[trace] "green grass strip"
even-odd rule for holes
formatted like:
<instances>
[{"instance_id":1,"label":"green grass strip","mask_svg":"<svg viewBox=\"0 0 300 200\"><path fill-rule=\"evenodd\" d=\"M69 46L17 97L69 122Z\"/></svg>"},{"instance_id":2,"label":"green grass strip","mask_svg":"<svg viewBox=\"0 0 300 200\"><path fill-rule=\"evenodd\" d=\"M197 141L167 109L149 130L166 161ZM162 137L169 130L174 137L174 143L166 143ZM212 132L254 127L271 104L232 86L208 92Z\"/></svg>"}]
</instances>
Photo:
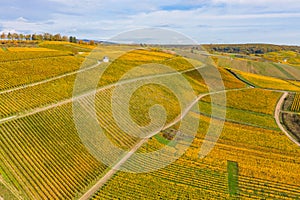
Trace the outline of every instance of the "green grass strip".
<instances>
[{"instance_id":1,"label":"green grass strip","mask_svg":"<svg viewBox=\"0 0 300 200\"><path fill-rule=\"evenodd\" d=\"M239 192L238 177L238 163L231 161L227 161L227 165L228 181L228 191L231 197L237 197Z\"/></svg>"}]
</instances>

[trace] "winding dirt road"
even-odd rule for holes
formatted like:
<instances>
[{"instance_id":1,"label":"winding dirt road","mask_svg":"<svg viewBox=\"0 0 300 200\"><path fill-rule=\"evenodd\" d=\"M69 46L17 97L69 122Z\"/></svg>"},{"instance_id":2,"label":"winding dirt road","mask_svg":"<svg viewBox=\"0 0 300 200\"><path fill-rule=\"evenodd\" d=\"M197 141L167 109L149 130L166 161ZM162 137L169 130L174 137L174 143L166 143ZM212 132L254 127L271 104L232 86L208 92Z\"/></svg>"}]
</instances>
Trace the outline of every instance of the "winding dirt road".
<instances>
[{"instance_id":1,"label":"winding dirt road","mask_svg":"<svg viewBox=\"0 0 300 200\"><path fill-rule=\"evenodd\" d=\"M152 137L158 133L156 132L152 134L151 134L137 143L120 161L116 164L91 188L78 200L87 200L103 186L114 174L118 172L118 168L128 160L141 146L148 141L148 139ZM194 105L203 98L208 95L218 94L218 93L230 91L236 91L248 89L252 89L250 88L243 88L241 89L234 89L228 90L209 93L203 94L199 96L186 108L182 114L178 116L175 120L164 127L163 130L164 130L174 125L183 119ZM276 121L277 124L281 130L281 131L285 133L289 139L299 146L300 146L300 144L292 137L290 135L284 128L280 122L280 117L281 109L283 105L285 99L288 95L288 92L284 92L284 93L276 105L274 117ZM270 90L273 91L275 90Z\"/></svg>"},{"instance_id":2,"label":"winding dirt road","mask_svg":"<svg viewBox=\"0 0 300 200\"><path fill-rule=\"evenodd\" d=\"M91 188L82 196L81 196L80 200L84 200L88 199L106 183L118 170L116 170L126 162L138 149L152 137L158 133L156 131L145 138L142 139L117 163ZM0 119L0 124L9 121L25 117L66 104L78 99L91 95L95 93L95 91L91 91L75 97L74 97L43 107L41 107L26 111L25 113L19 113L19 114L2 119ZM166 125L163 129L166 129L174 125L183 119L188 113L195 104L205 96L230 91L236 91L240 90L251 89L252 88L242 88L236 89L226 90L208 93L199 95L185 110L170 123ZM28 84L24 86L20 86L9 90L1 91L0 90L0 94L8 93L19 90L25 88L31 87L45 83L68 76L94 68L102 63L98 61L98 63L94 65L84 69L68 73L55 77L34 83ZM288 138L299 146L300 144L287 132L283 126L280 121L280 115L282 106L286 97L287 97L288 93L287 91L282 91L266 89L271 91L282 92L284 93L278 102L275 110L274 117L279 128L285 133ZM128 80L125 80L102 87L97 89L96 92L102 91L111 87L119 85L133 82L141 80L161 77L173 75L177 73L184 73L190 71L195 70L195 68L173 73L172 72L168 73L140 77Z\"/></svg>"},{"instance_id":3,"label":"winding dirt road","mask_svg":"<svg viewBox=\"0 0 300 200\"><path fill-rule=\"evenodd\" d=\"M117 163L91 188L78 200L87 200L103 186L118 170L133 154L144 144L148 141L148 139L154 136L160 132L159 130L158 132L154 132L141 140ZM164 126L162 130L164 130L171 127L183 119L188 113L196 103L197 103L203 98L209 95L212 95L226 92L231 91L235 91L246 90L250 88L239 88L237 89L232 89L202 94L197 97L185 110L170 123L165 126Z\"/></svg>"},{"instance_id":4,"label":"winding dirt road","mask_svg":"<svg viewBox=\"0 0 300 200\"><path fill-rule=\"evenodd\" d=\"M288 94L288 92L284 92L277 104L275 110L275 112L274 117L278 126L281 130L289 139L300 147L300 143L291 136L288 132L283 126L280 120L280 115L282 111L283 103L284 105L285 98L287 98Z\"/></svg>"},{"instance_id":5,"label":"winding dirt road","mask_svg":"<svg viewBox=\"0 0 300 200\"><path fill-rule=\"evenodd\" d=\"M283 113L291 113L293 112L286 111L282 111L282 109L285 99L288 95L288 91L279 90L271 89L261 88L261 89L269 91L284 93L277 103L275 110L274 117L278 126L281 130L284 134L285 133L288 138L297 145L300 146L300 143L291 136L289 132L285 129L280 120L280 114ZM245 83L245 84L249 84L248 82L242 79L238 78L237 74L234 72L230 70L228 71L241 81ZM251 82L250 85L252 85ZM256 87L251 87L254 88Z\"/></svg>"}]
</instances>

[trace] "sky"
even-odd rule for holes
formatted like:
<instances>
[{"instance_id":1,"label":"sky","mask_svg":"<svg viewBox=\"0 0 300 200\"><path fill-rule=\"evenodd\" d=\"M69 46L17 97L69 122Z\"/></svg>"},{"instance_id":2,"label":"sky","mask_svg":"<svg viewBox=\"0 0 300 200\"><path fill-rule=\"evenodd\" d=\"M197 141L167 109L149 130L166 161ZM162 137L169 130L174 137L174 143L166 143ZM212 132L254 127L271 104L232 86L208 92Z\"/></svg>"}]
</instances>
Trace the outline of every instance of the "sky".
<instances>
[{"instance_id":1,"label":"sky","mask_svg":"<svg viewBox=\"0 0 300 200\"><path fill-rule=\"evenodd\" d=\"M48 32L53 34L58 33L83 39L107 40L122 32L143 28L161 28L174 31L179 32L189 37L202 44L217 43L268 43L279 44L300 45L300 0L187 0L183 1L175 0L86 0L12 0L1 2L0 13L0 32L35 33L41 33Z\"/></svg>"}]
</instances>

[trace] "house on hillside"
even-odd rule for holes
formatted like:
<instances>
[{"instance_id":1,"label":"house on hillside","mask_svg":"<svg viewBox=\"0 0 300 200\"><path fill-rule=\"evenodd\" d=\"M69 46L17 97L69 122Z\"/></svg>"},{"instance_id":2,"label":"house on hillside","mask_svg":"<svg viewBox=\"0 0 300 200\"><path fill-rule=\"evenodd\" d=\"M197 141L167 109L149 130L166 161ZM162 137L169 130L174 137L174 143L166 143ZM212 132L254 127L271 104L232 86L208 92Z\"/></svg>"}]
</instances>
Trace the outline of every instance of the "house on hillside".
<instances>
[{"instance_id":1,"label":"house on hillside","mask_svg":"<svg viewBox=\"0 0 300 200\"><path fill-rule=\"evenodd\" d=\"M109 61L109 57L108 56L104 56L103 58L103 62L108 63Z\"/></svg>"}]
</instances>

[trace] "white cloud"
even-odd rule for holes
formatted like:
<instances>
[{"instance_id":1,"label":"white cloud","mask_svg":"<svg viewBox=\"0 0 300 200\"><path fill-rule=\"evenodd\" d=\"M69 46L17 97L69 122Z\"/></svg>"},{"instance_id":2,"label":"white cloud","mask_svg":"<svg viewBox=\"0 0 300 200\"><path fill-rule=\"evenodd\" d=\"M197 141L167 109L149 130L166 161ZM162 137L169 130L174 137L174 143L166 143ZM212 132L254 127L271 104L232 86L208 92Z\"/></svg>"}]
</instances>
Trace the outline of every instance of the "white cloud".
<instances>
[{"instance_id":1,"label":"white cloud","mask_svg":"<svg viewBox=\"0 0 300 200\"><path fill-rule=\"evenodd\" d=\"M23 22L27 22L28 20L27 19L23 17L19 17L18 19L17 17L17 21Z\"/></svg>"},{"instance_id":2,"label":"white cloud","mask_svg":"<svg viewBox=\"0 0 300 200\"><path fill-rule=\"evenodd\" d=\"M300 1L298 0L211 0L212 4L223 4L228 6L237 7L243 8L243 10L249 8L247 9L252 9L254 8L266 11L281 11L285 12L292 11L297 11L300 7Z\"/></svg>"},{"instance_id":3,"label":"white cloud","mask_svg":"<svg viewBox=\"0 0 300 200\"><path fill-rule=\"evenodd\" d=\"M3 29L0 33L2 34L3 33L7 34L10 33L20 33L14 29Z\"/></svg>"},{"instance_id":4,"label":"white cloud","mask_svg":"<svg viewBox=\"0 0 300 200\"><path fill-rule=\"evenodd\" d=\"M15 30L17 32L27 32L31 30L36 31L38 31L42 29L43 27L43 25L39 25L36 23L29 22L26 20L24 20L19 18L15 20L4 21L0 21L0 23L2 26L4 30Z\"/></svg>"},{"instance_id":5,"label":"white cloud","mask_svg":"<svg viewBox=\"0 0 300 200\"><path fill-rule=\"evenodd\" d=\"M201 42L209 43L218 41L229 42L277 42L300 43L299 32L300 28L300 14L296 8L300 8L300 1L292 0L263 0L259 1L247 0L189 0L185 1L173 0L162 1L156 0L152 1L148 0L143 1L127 0L110 0L106 1L92 0L48 0L60 4L51 13L47 19L32 19L25 14L31 11L17 13L14 19L7 20L0 19L0 30L14 30L20 32L27 32L34 33L47 32L54 33L58 32L68 35L74 35L80 38L88 38L99 39L108 38L123 31L139 28L150 27L163 27L180 31L192 37ZM187 9L179 9L182 7L186 6ZM283 33L290 37L283 37Z\"/></svg>"},{"instance_id":6,"label":"white cloud","mask_svg":"<svg viewBox=\"0 0 300 200\"><path fill-rule=\"evenodd\" d=\"M257 1L249 0L212 0L213 3L217 3L234 4L239 4L256 5L270 5L275 4L279 5L280 4L299 4L299 1L297 0L255 0Z\"/></svg>"}]
</instances>

